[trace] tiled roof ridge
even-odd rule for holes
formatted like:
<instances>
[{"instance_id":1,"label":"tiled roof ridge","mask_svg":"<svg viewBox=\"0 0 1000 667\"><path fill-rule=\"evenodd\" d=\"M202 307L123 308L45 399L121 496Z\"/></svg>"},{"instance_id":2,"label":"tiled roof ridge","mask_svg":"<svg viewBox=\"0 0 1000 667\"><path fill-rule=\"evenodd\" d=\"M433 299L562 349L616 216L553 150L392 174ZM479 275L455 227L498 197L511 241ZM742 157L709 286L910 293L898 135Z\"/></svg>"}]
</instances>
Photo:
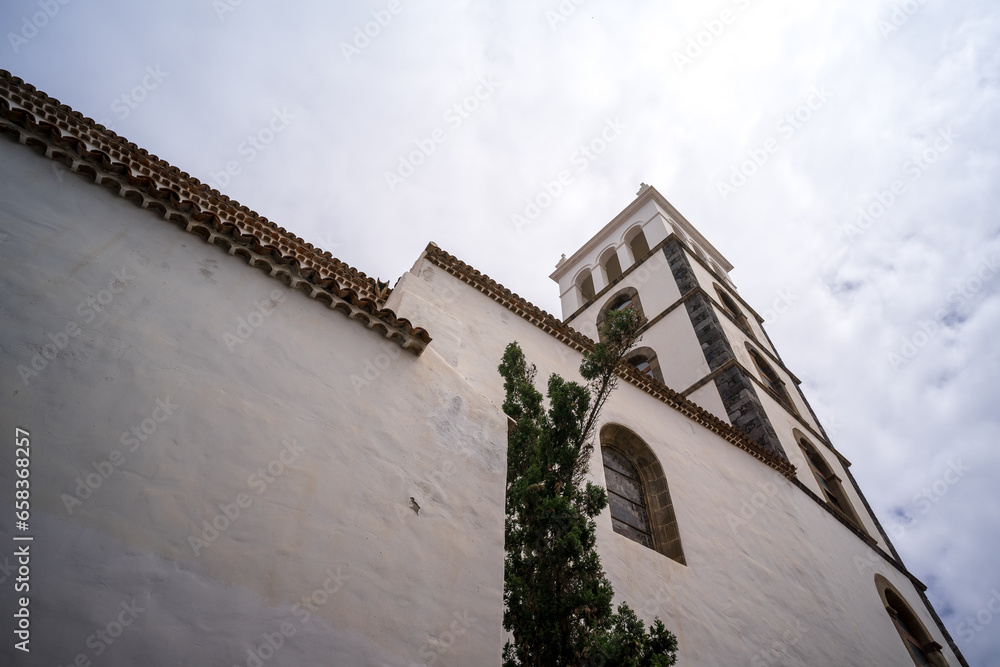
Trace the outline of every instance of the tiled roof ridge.
<instances>
[{"instance_id":1,"label":"tiled roof ridge","mask_svg":"<svg viewBox=\"0 0 1000 667\"><path fill-rule=\"evenodd\" d=\"M580 352L586 352L595 345L593 341L544 310L534 305L486 275L442 249L434 243L430 243L425 250L425 257L435 265L470 285L565 344ZM794 478L796 467L776 454L758 445L734 427L672 389L642 373L635 367L623 363L619 371L620 377L661 401L789 478Z\"/></svg>"},{"instance_id":2,"label":"tiled roof ridge","mask_svg":"<svg viewBox=\"0 0 1000 667\"><path fill-rule=\"evenodd\" d=\"M34 148L73 171L81 173L141 207L148 208L254 266L338 310L419 355L431 340L427 332L382 306L374 280L196 179L42 92L7 71L0 69L0 132L15 141Z\"/></svg>"}]
</instances>

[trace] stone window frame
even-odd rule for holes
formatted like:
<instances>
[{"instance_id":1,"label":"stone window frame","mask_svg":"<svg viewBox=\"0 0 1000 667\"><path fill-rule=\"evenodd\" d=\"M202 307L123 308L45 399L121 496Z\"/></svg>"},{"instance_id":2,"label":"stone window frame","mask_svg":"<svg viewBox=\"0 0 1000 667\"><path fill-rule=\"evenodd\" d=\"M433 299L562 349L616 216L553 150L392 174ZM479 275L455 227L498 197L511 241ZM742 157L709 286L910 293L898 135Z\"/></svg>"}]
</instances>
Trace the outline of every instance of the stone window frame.
<instances>
[{"instance_id":1,"label":"stone window frame","mask_svg":"<svg viewBox=\"0 0 1000 667\"><path fill-rule=\"evenodd\" d=\"M665 384L664 378L662 372L657 356L654 350L647 346L636 348L630 352L626 361L636 367L639 358L649 363L649 368L647 372L640 369L640 372L646 374L662 384Z\"/></svg>"},{"instance_id":2,"label":"stone window frame","mask_svg":"<svg viewBox=\"0 0 1000 667\"><path fill-rule=\"evenodd\" d=\"M746 348L760 376L761 382L764 387L775 399L795 416L801 416L793 401L785 383L769 363L764 358L762 354L756 350L747 341Z\"/></svg>"},{"instance_id":3,"label":"stone window frame","mask_svg":"<svg viewBox=\"0 0 1000 667\"><path fill-rule=\"evenodd\" d=\"M881 601L914 665L922 666L914 650L919 650L932 667L950 667L942 652L942 646L933 640L931 635L902 595L883 575L875 574L875 582Z\"/></svg>"},{"instance_id":4,"label":"stone window frame","mask_svg":"<svg viewBox=\"0 0 1000 667\"><path fill-rule=\"evenodd\" d=\"M736 302L720 285L713 283L715 289L719 298L724 311L729 314L736 323L739 329L749 336L753 340L757 340L749 321Z\"/></svg>"},{"instance_id":5,"label":"stone window frame","mask_svg":"<svg viewBox=\"0 0 1000 667\"><path fill-rule=\"evenodd\" d=\"M601 308L597 317L596 323L599 331L605 321L609 312L614 309L621 307L625 302L630 301L629 307L635 310L638 315L641 322L646 320L637 289L633 287L625 287L612 295Z\"/></svg>"},{"instance_id":6,"label":"stone window frame","mask_svg":"<svg viewBox=\"0 0 1000 667\"><path fill-rule=\"evenodd\" d=\"M608 423L601 428L599 438L601 448L613 449L630 461L639 474L644 495L653 541L653 550L683 565L687 564L683 551L679 529L672 503L665 474L657 458L645 441L628 428L619 424Z\"/></svg>"},{"instance_id":7,"label":"stone window frame","mask_svg":"<svg viewBox=\"0 0 1000 667\"><path fill-rule=\"evenodd\" d=\"M844 488L841 478L837 475L816 446L797 429L793 429L793 435L805 459L807 464L822 492L820 497L824 499L828 505L861 531L868 533L864 529L857 513Z\"/></svg>"}]
</instances>

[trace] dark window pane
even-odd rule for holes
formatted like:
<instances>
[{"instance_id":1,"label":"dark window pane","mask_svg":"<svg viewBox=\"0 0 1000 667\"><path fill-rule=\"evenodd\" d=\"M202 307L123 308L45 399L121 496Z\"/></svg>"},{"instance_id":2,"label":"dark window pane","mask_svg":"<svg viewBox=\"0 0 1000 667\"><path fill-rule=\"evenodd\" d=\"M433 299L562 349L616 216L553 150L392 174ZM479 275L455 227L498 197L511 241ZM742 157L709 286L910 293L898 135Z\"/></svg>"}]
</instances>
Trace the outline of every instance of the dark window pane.
<instances>
[{"instance_id":1,"label":"dark window pane","mask_svg":"<svg viewBox=\"0 0 1000 667\"><path fill-rule=\"evenodd\" d=\"M644 506L638 505L610 492L609 499L611 508L612 518L617 520L630 526L641 532L650 533L650 530Z\"/></svg>"},{"instance_id":2,"label":"dark window pane","mask_svg":"<svg viewBox=\"0 0 1000 667\"><path fill-rule=\"evenodd\" d=\"M614 531L653 549L650 525L641 480L636 468L624 455L613 449L602 447L602 456L605 468L605 476Z\"/></svg>"},{"instance_id":3,"label":"dark window pane","mask_svg":"<svg viewBox=\"0 0 1000 667\"><path fill-rule=\"evenodd\" d=\"M639 476L635 468L628 459L617 451L613 449L602 447L602 455L604 464L606 468L610 468L631 479L638 480Z\"/></svg>"},{"instance_id":4,"label":"dark window pane","mask_svg":"<svg viewBox=\"0 0 1000 667\"><path fill-rule=\"evenodd\" d=\"M607 485L607 490L637 504L644 504L644 501L641 488L641 483L637 480L629 478L610 468L606 467L605 474Z\"/></svg>"},{"instance_id":5,"label":"dark window pane","mask_svg":"<svg viewBox=\"0 0 1000 667\"><path fill-rule=\"evenodd\" d=\"M635 541L651 549L654 548L650 535L638 531L631 527L619 521L612 517L613 528L615 532Z\"/></svg>"}]
</instances>

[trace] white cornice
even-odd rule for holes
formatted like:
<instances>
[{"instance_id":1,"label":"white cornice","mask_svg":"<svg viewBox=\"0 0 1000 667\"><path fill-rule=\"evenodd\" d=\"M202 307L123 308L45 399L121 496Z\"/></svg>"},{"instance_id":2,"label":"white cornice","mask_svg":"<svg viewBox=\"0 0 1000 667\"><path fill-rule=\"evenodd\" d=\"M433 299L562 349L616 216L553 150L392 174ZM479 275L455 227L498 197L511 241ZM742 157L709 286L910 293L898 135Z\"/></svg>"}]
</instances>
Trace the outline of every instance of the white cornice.
<instances>
[{"instance_id":1,"label":"white cornice","mask_svg":"<svg viewBox=\"0 0 1000 667\"><path fill-rule=\"evenodd\" d=\"M671 219L679 224L719 265L724 271L729 272L734 268L725 257L660 193L653 186L645 186L631 203L570 257L560 263L549 277L558 283L565 273L572 268L577 268L580 259L603 245L611 234L630 218L643 206L651 200L664 209Z\"/></svg>"}]
</instances>

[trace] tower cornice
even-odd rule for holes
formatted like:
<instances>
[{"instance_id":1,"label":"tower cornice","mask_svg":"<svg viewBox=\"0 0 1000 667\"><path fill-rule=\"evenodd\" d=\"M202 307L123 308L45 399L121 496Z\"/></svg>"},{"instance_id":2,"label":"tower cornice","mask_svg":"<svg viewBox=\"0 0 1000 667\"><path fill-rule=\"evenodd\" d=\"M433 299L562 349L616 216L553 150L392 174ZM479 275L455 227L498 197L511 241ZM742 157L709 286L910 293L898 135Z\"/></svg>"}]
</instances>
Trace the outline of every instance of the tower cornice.
<instances>
[{"instance_id":1,"label":"tower cornice","mask_svg":"<svg viewBox=\"0 0 1000 667\"><path fill-rule=\"evenodd\" d=\"M559 282L566 272L578 266L578 262L585 256L607 243L611 233L632 217L648 202L653 201L667 214L669 218L694 239L719 265L724 271L729 272L735 267L653 186L644 185L633 201L570 257L560 261L556 268L550 275L550 279Z\"/></svg>"}]
</instances>

